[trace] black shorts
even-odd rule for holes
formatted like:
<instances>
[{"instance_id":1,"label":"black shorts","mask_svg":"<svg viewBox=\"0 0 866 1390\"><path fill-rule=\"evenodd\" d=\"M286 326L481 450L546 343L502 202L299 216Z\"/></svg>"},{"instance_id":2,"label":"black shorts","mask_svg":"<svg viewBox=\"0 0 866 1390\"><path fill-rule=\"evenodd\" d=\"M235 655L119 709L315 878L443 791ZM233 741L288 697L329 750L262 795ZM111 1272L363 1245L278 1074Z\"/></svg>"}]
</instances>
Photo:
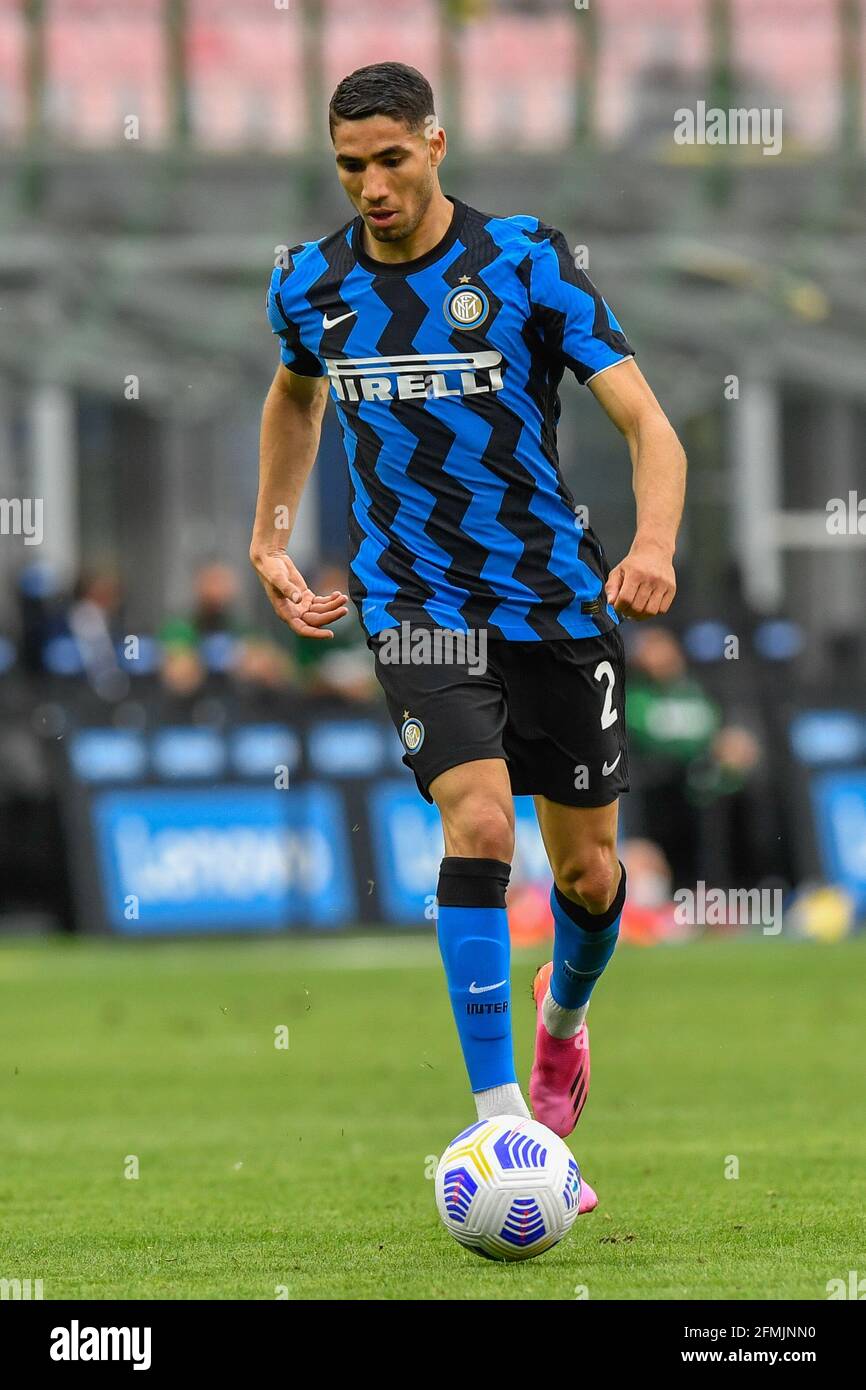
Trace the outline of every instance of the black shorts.
<instances>
[{"instance_id":1,"label":"black shorts","mask_svg":"<svg viewBox=\"0 0 866 1390\"><path fill-rule=\"evenodd\" d=\"M478 759L503 758L507 761L513 795L538 794L563 805L607 806L628 789L628 759L625 723L625 667L622 638L617 627L605 634L588 638L541 641L487 640L486 647L462 652L463 662L422 659L416 665L402 646L403 660L395 660L393 643L389 653L384 632L367 641L375 657L376 673L404 748L403 762L413 770L420 790L428 802L430 782L449 768Z\"/></svg>"}]
</instances>

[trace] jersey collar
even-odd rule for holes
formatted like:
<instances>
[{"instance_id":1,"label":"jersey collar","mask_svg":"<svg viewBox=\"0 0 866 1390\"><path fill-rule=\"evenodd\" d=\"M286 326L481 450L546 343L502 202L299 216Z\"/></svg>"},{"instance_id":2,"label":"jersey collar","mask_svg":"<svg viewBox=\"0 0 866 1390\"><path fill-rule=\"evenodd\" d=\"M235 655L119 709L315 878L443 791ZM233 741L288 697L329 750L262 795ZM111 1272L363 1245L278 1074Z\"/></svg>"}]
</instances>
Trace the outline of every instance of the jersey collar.
<instances>
[{"instance_id":1,"label":"jersey collar","mask_svg":"<svg viewBox=\"0 0 866 1390\"><path fill-rule=\"evenodd\" d=\"M457 239L462 229L468 208L459 199L446 195L454 207L454 213L450 224L443 238L424 255L410 261L386 262L373 258L364 250L362 234L364 224L360 216L355 219L352 225L352 250L356 260L363 268L378 276L408 275L424 269L438 261L451 247Z\"/></svg>"}]
</instances>

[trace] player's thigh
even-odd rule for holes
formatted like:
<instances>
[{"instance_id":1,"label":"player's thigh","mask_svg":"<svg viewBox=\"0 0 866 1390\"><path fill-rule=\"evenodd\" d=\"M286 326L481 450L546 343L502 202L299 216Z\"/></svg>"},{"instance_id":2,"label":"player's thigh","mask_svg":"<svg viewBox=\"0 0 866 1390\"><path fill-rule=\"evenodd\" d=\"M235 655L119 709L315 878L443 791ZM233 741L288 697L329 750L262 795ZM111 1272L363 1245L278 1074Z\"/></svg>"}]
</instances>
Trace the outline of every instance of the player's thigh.
<instances>
[{"instance_id":1,"label":"player's thigh","mask_svg":"<svg viewBox=\"0 0 866 1390\"><path fill-rule=\"evenodd\" d=\"M595 637L537 643L503 644L495 651L507 694L508 720L502 739L515 794L540 795L564 806L590 809L607 806L628 790L628 758L624 711L624 659L619 629Z\"/></svg>"},{"instance_id":2,"label":"player's thigh","mask_svg":"<svg viewBox=\"0 0 866 1390\"><path fill-rule=\"evenodd\" d=\"M429 791L440 812L447 854L463 857L493 858L510 863L514 848L514 812L510 781L506 762L500 758L472 760L450 768L431 781Z\"/></svg>"},{"instance_id":3,"label":"player's thigh","mask_svg":"<svg viewBox=\"0 0 866 1390\"><path fill-rule=\"evenodd\" d=\"M368 644L374 654L376 676L384 691L387 707L404 747L403 762L414 772L419 791L432 803L431 785L446 772L482 760L503 760L502 735L507 715L502 684L493 671L477 673L460 661L423 662L401 659L407 655L398 644L395 654L382 642L372 638Z\"/></svg>"},{"instance_id":4,"label":"player's thigh","mask_svg":"<svg viewBox=\"0 0 866 1390\"><path fill-rule=\"evenodd\" d=\"M618 800L603 806L576 807L557 803L543 796L536 796L534 800L537 818L545 848L557 886L568 896L579 896L593 899L613 896L619 877L617 850Z\"/></svg>"}]
</instances>

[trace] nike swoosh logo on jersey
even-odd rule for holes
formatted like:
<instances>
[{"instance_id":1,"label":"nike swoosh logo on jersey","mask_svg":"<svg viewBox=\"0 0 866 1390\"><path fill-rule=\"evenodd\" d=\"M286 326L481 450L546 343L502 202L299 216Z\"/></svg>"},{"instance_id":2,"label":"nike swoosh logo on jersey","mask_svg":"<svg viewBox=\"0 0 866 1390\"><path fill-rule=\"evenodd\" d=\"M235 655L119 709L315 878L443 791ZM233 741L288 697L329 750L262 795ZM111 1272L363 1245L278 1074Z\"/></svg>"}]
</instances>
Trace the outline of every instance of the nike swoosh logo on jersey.
<instances>
[{"instance_id":1,"label":"nike swoosh logo on jersey","mask_svg":"<svg viewBox=\"0 0 866 1390\"><path fill-rule=\"evenodd\" d=\"M329 319L327 313L323 315L322 323L325 330L332 328L349 318L357 314L357 311L350 311L333 319Z\"/></svg>"},{"instance_id":2,"label":"nike swoosh logo on jersey","mask_svg":"<svg viewBox=\"0 0 866 1390\"><path fill-rule=\"evenodd\" d=\"M609 765L605 762L602 769L602 776L608 776L613 772L617 766L622 756L621 751L617 758Z\"/></svg>"},{"instance_id":3,"label":"nike swoosh logo on jersey","mask_svg":"<svg viewBox=\"0 0 866 1390\"><path fill-rule=\"evenodd\" d=\"M478 994L491 991L496 989L507 983L507 978L496 983L485 986L477 986L474 981L470 984L469 989L470 994Z\"/></svg>"}]
</instances>

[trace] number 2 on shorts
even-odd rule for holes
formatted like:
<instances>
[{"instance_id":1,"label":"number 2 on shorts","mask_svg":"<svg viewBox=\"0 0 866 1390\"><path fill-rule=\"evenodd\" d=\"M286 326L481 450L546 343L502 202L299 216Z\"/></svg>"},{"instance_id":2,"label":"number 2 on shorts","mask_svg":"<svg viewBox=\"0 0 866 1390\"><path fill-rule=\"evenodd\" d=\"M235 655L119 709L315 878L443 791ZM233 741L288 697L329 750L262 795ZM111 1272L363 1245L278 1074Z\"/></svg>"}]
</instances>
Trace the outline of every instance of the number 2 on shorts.
<instances>
[{"instance_id":1,"label":"number 2 on shorts","mask_svg":"<svg viewBox=\"0 0 866 1390\"><path fill-rule=\"evenodd\" d=\"M609 661L603 661L595 668L594 677L596 681L607 680L607 685L601 719L601 728L606 729L618 720L618 710L613 707L613 690L616 679L614 671Z\"/></svg>"}]
</instances>

